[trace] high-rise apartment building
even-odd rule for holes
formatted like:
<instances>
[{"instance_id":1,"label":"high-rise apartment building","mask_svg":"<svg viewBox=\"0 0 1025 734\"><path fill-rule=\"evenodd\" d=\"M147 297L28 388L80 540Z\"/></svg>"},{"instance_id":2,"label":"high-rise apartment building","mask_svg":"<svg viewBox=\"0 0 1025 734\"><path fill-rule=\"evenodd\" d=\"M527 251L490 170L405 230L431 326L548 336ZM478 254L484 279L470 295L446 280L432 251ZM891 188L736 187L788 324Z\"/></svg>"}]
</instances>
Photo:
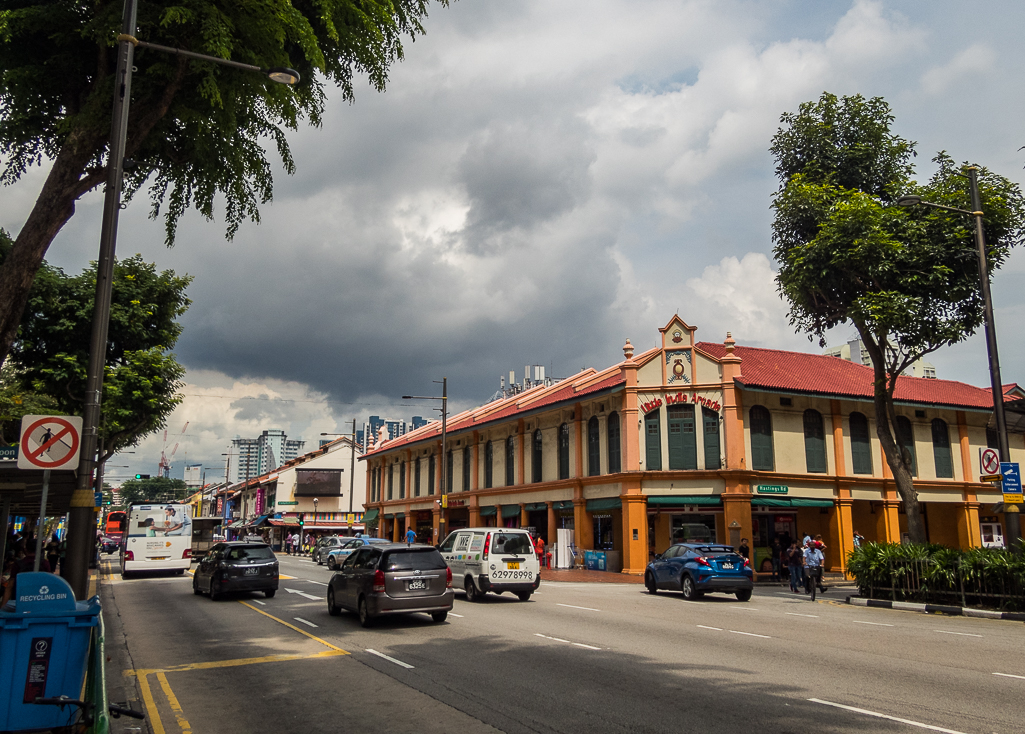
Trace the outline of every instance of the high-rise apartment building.
<instances>
[{"instance_id":1,"label":"high-rise apartment building","mask_svg":"<svg viewBox=\"0 0 1025 734\"><path fill-rule=\"evenodd\" d=\"M242 438L237 435L233 440L232 458L233 466L230 472L233 483L257 477L278 467L299 456L305 443L302 439L288 439L284 431L279 429L264 430L258 438Z\"/></svg>"},{"instance_id":2,"label":"high-rise apartment building","mask_svg":"<svg viewBox=\"0 0 1025 734\"><path fill-rule=\"evenodd\" d=\"M384 426L386 439L391 440L427 424L429 421L420 416L412 416L410 424L402 420L384 419L377 415L369 417L367 422L363 424L363 428L357 431L357 443L362 446L366 446L366 440L368 436L373 438L374 442L378 441L380 429Z\"/></svg>"}]
</instances>

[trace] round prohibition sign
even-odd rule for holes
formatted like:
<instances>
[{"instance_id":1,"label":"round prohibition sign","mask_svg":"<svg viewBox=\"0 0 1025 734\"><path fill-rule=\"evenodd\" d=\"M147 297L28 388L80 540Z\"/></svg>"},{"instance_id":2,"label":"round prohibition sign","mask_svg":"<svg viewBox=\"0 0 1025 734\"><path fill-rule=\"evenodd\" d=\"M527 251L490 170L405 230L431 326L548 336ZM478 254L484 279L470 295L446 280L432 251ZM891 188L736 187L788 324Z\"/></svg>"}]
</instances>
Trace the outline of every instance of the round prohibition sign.
<instances>
[{"instance_id":1,"label":"round prohibition sign","mask_svg":"<svg viewBox=\"0 0 1025 734\"><path fill-rule=\"evenodd\" d=\"M988 449L982 452L982 469L984 474L991 475L999 473L1000 467L1000 463L999 456L996 450Z\"/></svg>"},{"instance_id":2,"label":"round prohibition sign","mask_svg":"<svg viewBox=\"0 0 1025 734\"><path fill-rule=\"evenodd\" d=\"M70 422L57 416L52 416L37 421L30 425L23 435L20 450L30 463L42 469L51 469L62 465L68 457L77 453L80 439L78 433ZM37 446L34 448L29 447L33 442Z\"/></svg>"}]
</instances>

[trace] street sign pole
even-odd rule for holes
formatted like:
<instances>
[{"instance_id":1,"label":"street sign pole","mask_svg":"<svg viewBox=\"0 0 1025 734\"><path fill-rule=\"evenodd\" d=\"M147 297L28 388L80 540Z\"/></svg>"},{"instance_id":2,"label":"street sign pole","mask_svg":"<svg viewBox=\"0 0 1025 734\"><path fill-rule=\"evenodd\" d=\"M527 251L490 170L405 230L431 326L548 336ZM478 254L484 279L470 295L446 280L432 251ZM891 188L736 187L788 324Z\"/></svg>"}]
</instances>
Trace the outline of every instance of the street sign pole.
<instances>
[{"instance_id":1,"label":"street sign pole","mask_svg":"<svg viewBox=\"0 0 1025 734\"><path fill-rule=\"evenodd\" d=\"M45 529L46 512L51 470L46 468L43 472L43 478L36 544L34 565L33 572L40 572L43 543L43 536ZM53 568L50 572L56 572Z\"/></svg>"}]
</instances>

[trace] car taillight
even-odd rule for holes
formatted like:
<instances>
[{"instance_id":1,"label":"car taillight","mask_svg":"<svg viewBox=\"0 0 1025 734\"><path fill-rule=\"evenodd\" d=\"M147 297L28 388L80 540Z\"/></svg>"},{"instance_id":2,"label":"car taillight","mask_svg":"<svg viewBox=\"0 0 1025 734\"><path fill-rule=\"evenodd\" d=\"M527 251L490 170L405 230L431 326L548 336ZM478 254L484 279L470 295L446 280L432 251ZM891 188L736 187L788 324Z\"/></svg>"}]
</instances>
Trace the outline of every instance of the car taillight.
<instances>
[{"instance_id":1,"label":"car taillight","mask_svg":"<svg viewBox=\"0 0 1025 734\"><path fill-rule=\"evenodd\" d=\"M446 568L446 588L451 588L453 579L452 572L450 568Z\"/></svg>"},{"instance_id":2,"label":"car taillight","mask_svg":"<svg viewBox=\"0 0 1025 734\"><path fill-rule=\"evenodd\" d=\"M491 533L487 533L483 551L483 560L487 560L489 555L490 541Z\"/></svg>"},{"instance_id":3,"label":"car taillight","mask_svg":"<svg viewBox=\"0 0 1025 734\"><path fill-rule=\"evenodd\" d=\"M694 559L696 563L701 566L710 567L708 560L704 557L698 557Z\"/></svg>"},{"instance_id":4,"label":"car taillight","mask_svg":"<svg viewBox=\"0 0 1025 734\"><path fill-rule=\"evenodd\" d=\"M182 559L191 559L191 549L188 549L184 550L182 555Z\"/></svg>"},{"instance_id":5,"label":"car taillight","mask_svg":"<svg viewBox=\"0 0 1025 734\"><path fill-rule=\"evenodd\" d=\"M379 569L374 572L373 587L373 592L385 592L385 574Z\"/></svg>"},{"instance_id":6,"label":"car taillight","mask_svg":"<svg viewBox=\"0 0 1025 734\"><path fill-rule=\"evenodd\" d=\"M134 559L134 555L133 551L129 550L125 551L125 560L128 561L133 561Z\"/></svg>"},{"instance_id":7,"label":"car taillight","mask_svg":"<svg viewBox=\"0 0 1025 734\"><path fill-rule=\"evenodd\" d=\"M750 568L751 566L750 559L745 557L743 567L746 568Z\"/></svg>"}]
</instances>

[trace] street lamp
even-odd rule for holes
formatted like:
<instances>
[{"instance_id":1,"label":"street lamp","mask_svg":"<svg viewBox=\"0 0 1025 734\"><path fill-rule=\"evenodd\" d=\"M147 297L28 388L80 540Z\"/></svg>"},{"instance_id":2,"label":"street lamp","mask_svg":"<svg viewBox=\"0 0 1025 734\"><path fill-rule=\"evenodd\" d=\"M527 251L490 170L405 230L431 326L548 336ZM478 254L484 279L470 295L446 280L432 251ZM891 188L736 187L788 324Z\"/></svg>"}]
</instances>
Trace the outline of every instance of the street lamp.
<instances>
[{"instance_id":1,"label":"street lamp","mask_svg":"<svg viewBox=\"0 0 1025 734\"><path fill-rule=\"evenodd\" d=\"M440 410L442 421L442 438L440 467L441 479L440 485L441 489L439 520L439 536L436 540L440 542L445 536L445 511L447 507L447 496L449 488L447 482L447 378L443 376L442 385L442 396L416 396L408 395L402 396L402 400L441 400L441 406ZM440 381L432 381L436 384Z\"/></svg>"},{"instance_id":2,"label":"street lamp","mask_svg":"<svg viewBox=\"0 0 1025 734\"><path fill-rule=\"evenodd\" d=\"M299 81L299 74L293 70L278 67L267 69L139 41L134 37L138 0L125 0L121 32L118 37L118 54L114 88L113 109L99 255L97 262L96 289L83 415L80 462L76 489L72 496L68 527L69 545L67 554L68 570L67 577L77 598L84 599L87 595L88 565L92 552L93 498L90 490L95 464L104 368L106 356L118 218L121 206L123 169L135 45L137 45L235 68L266 73L272 81L293 84Z\"/></svg>"},{"instance_id":3,"label":"street lamp","mask_svg":"<svg viewBox=\"0 0 1025 734\"><path fill-rule=\"evenodd\" d=\"M972 211L926 201L920 195L906 195L898 198L896 203L901 206L908 207L921 205L970 216L974 219L980 286L984 302L984 321L995 416L998 438L998 448L1001 462L1010 462L1010 457L995 326L983 226L983 216L977 178L978 168L970 165L967 169L969 179ZM1006 524L1011 546L1015 550L1019 549L1021 533L1019 511L1017 505L1005 504L1004 508Z\"/></svg>"}]
</instances>

